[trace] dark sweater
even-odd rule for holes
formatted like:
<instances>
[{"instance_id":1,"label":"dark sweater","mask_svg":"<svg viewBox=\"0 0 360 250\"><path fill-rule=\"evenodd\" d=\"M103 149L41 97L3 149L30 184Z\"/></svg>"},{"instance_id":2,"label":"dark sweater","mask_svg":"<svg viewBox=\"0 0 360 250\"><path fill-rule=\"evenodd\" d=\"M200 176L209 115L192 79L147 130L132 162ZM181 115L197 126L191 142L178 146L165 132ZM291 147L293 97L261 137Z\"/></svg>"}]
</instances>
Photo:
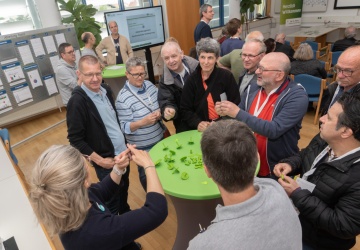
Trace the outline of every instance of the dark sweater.
<instances>
[{"instance_id":1,"label":"dark sweater","mask_svg":"<svg viewBox=\"0 0 360 250\"><path fill-rule=\"evenodd\" d=\"M298 60L291 62L291 67L290 74L296 75L301 74L306 74L325 79L327 78L327 73L323 65L320 61L312 59L304 61Z\"/></svg>"},{"instance_id":2,"label":"dark sweater","mask_svg":"<svg viewBox=\"0 0 360 250\"><path fill-rule=\"evenodd\" d=\"M208 103L205 94L205 90L202 82L201 69L200 64L195 71L190 76L187 80L184 86L181 99L181 111L183 116L183 120L190 129L197 129L198 124L202 121L209 121ZM237 105L240 103L240 96L237 84L231 72L230 71L215 67L210 76L205 82L208 88L210 88L210 93L213 99L214 103L221 101L219 94L226 93L227 99Z\"/></svg>"},{"instance_id":3,"label":"dark sweater","mask_svg":"<svg viewBox=\"0 0 360 250\"><path fill-rule=\"evenodd\" d=\"M201 38L205 38L208 37L213 38L212 35L211 29L209 25L203 21L200 21L197 25L194 31L194 37L195 45Z\"/></svg>"},{"instance_id":4,"label":"dark sweater","mask_svg":"<svg viewBox=\"0 0 360 250\"><path fill-rule=\"evenodd\" d=\"M332 50L332 52L341 51L343 51L349 47L355 44L356 40L355 38L345 38L340 40L339 40L334 43Z\"/></svg>"},{"instance_id":5,"label":"dark sweater","mask_svg":"<svg viewBox=\"0 0 360 250\"><path fill-rule=\"evenodd\" d=\"M121 215L113 215L104 204L106 199L112 196L118 186L108 175L100 182L96 184L92 184L88 191L91 206L84 222L80 228L76 230L67 232L59 236L65 249L69 250L94 249L110 250L121 249L127 245L127 249L135 249L137 248L133 241L156 228L166 219L168 213L166 200L165 196L155 192L147 193L146 197L146 201L143 207L126 213ZM133 248L130 246L134 244Z\"/></svg>"}]
</instances>

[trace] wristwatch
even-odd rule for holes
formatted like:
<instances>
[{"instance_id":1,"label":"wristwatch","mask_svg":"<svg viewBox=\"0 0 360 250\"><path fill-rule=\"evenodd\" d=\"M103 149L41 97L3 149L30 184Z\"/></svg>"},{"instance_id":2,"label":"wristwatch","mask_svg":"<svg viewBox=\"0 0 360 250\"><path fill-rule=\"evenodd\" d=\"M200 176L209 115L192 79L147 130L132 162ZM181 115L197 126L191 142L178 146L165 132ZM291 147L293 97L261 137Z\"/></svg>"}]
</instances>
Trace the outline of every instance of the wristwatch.
<instances>
[{"instance_id":1,"label":"wristwatch","mask_svg":"<svg viewBox=\"0 0 360 250\"><path fill-rule=\"evenodd\" d=\"M113 172L119 176L121 176L125 174L127 170L125 167L123 170L120 170L114 166L113 167Z\"/></svg>"}]
</instances>

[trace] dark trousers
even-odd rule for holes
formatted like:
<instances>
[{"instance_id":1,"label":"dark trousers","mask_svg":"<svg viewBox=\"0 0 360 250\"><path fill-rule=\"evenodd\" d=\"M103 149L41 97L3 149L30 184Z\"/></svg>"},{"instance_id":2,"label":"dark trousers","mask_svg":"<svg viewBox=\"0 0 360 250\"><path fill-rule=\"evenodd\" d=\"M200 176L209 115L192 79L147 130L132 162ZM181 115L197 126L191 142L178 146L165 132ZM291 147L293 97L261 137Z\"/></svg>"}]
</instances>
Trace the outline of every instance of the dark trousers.
<instances>
[{"instance_id":1,"label":"dark trousers","mask_svg":"<svg viewBox=\"0 0 360 250\"><path fill-rule=\"evenodd\" d=\"M121 181L119 187L110 200L105 202L105 204L110 211L114 214L122 214L126 212L130 211L130 207L128 204L127 200L128 196L129 180L130 166L127 167L127 172L122 176ZM111 169L106 169L95 165L95 169L98 179L101 180L107 176L113 170Z\"/></svg>"}]
</instances>

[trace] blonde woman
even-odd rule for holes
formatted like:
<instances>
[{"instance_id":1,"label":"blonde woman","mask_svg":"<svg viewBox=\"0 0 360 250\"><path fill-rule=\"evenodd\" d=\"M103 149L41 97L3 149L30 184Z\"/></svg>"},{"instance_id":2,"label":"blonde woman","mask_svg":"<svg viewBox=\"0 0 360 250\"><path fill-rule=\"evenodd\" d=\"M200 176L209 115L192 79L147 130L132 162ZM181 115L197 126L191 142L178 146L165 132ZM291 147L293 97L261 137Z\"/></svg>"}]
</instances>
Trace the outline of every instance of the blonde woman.
<instances>
[{"instance_id":1,"label":"blonde woman","mask_svg":"<svg viewBox=\"0 0 360 250\"><path fill-rule=\"evenodd\" d=\"M147 152L138 150L129 144L127 150L115 157L115 165L111 173L100 182L95 184L90 183L89 165L86 158L76 149L69 145L57 145L51 147L42 154L37 161L34 168L30 185L31 185L30 200L39 219L47 228L51 235L60 234L60 238L65 249L135 249L142 249L133 241L154 229L162 223L167 216L167 203L153 163ZM105 201L110 198L117 189L122 176L126 171L130 157L137 164L145 167L147 182L147 192L146 201L143 207L120 215L113 215L105 205Z\"/></svg>"}]
</instances>

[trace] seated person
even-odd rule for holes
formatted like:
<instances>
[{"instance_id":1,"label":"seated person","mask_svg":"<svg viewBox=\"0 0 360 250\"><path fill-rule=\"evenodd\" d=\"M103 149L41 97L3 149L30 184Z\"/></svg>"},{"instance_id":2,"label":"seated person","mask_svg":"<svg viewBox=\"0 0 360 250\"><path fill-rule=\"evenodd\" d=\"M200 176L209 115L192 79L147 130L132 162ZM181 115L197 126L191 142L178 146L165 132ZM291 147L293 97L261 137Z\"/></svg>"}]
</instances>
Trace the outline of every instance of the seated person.
<instances>
[{"instance_id":1,"label":"seated person","mask_svg":"<svg viewBox=\"0 0 360 250\"><path fill-rule=\"evenodd\" d=\"M165 128L161 121L161 115L157 98L158 94L158 89L149 81L145 80L146 74L145 67L146 63L139 57L131 57L126 62L126 73L127 80L124 86L119 93L115 103L121 129L123 132L127 141L132 144L136 145L137 149L148 151L158 142L163 139L163 135ZM140 181L144 189L146 189L146 178L144 170L142 167L138 167Z\"/></svg>"},{"instance_id":2,"label":"seated person","mask_svg":"<svg viewBox=\"0 0 360 250\"><path fill-rule=\"evenodd\" d=\"M356 85L352 92L345 92L329 110L327 114L320 118L320 134L316 135L307 147L298 154L283 160L274 167L274 174L280 178L279 182L283 187L295 206L300 212L299 217L302 227L303 243L304 249L318 249L341 250L350 249L356 244L356 237L360 232L360 144L360 86ZM301 173L301 179L296 181L287 175L293 175Z\"/></svg>"},{"instance_id":3,"label":"seated person","mask_svg":"<svg viewBox=\"0 0 360 250\"><path fill-rule=\"evenodd\" d=\"M323 64L318 60L317 59L313 59L313 51L310 45L306 43L301 43L303 44L300 44L294 55L294 59L296 60L291 62L291 67L290 74L296 75L301 74L306 74L314 76L319 78L326 79L327 77L327 73L325 69Z\"/></svg>"},{"instance_id":4,"label":"seated person","mask_svg":"<svg viewBox=\"0 0 360 250\"><path fill-rule=\"evenodd\" d=\"M196 129L201 132L205 130L209 126L211 121L217 120L219 117L215 110L215 103L223 99L226 99L235 104L238 105L240 101L240 95L234 78L230 71L217 67L216 62L220 52L220 47L217 41L211 38L203 38L197 43L196 48L199 61L199 65L187 80L184 86L181 99L181 109L183 120L190 130Z\"/></svg>"},{"instance_id":5,"label":"seated person","mask_svg":"<svg viewBox=\"0 0 360 250\"><path fill-rule=\"evenodd\" d=\"M354 26L350 26L346 28L344 34L345 38L343 39L338 40L334 43L332 48L332 52L341 51L343 51L349 47L353 45L354 45L357 40L355 39L356 33L356 29Z\"/></svg>"},{"instance_id":6,"label":"seated person","mask_svg":"<svg viewBox=\"0 0 360 250\"><path fill-rule=\"evenodd\" d=\"M294 49L289 45L285 43L285 41L286 37L284 33L278 33L280 34L276 34L275 38L276 44L275 52L281 52L287 55L288 56L290 61L293 61L294 59L293 57L294 53Z\"/></svg>"},{"instance_id":7,"label":"seated person","mask_svg":"<svg viewBox=\"0 0 360 250\"><path fill-rule=\"evenodd\" d=\"M226 28L228 32L229 36L221 45L220 57L225 55L228 54L235 49L241 49L243 46L244 42L240 37L242 31L242 27L241 22L238 18L233 18L226 24Z\"/></svg>"},{"instance_id":8,"label":"seated person","mask_svg":"<svg viewBox=\"0 0 360 250\"><path fill-rule=\"evenodd\" d=\"M272 179L254 178L254 174L259 159L256 144L256 139L252 131L243 123L232 120L223 120L212 125L202 134L201 147L205 172L218 186L224 205L216 206L216 216L209 227L190 241L188 250L209 249L235 249L239 250L258 249L279 249L283 250L294 249L301 250L301 226L296 212L281 186Z\"/></svg>"},{"instance_id":9,"label":"seated person","mask_svg":"<svg viewBox=\"0 0 360 250\"><path fill-rule=\"evenodd\" d=\"M273 38L269 38L265 40L264 43L266 46L266 54L271 53L269 52L274 52L276 47L276 43L274 39Z\"/></svg>"},{"instance_id":10,"label":"seated person","mask_svg":"<svg viewBox=\"0 0 360 250\"><path fill-rule=\"evenodd\" d=\"M180 106L182 90L184 85L190 74L194 72L199 62L191 57L184 55L177 41L173 38L169 38L162 47L161 52L161 56L164 62L164 72L159 82L158 99L163 119L166 121L172 120L176 130L176 134L187 130L186 125L183 121Z\"/></svg>"},{"instance_id":11,"label":"seated person","mask_svg":"<svg viewBox=\"0 0 360 250\"><path fill-rule=\"evenodd\" d=\"M29 197L35 212L41 223L45 225L51 235L60 234L60 239L65 249L120 249L133 250L142 249L133 241L151 231L163 223L167 216L167 203L153 163L147 152L138 150L128 143L128 149L115 157L115 164L112 171L99 183L91 184L90 173L90 164L84 156L76 149L69 145L56 145L49 148L40 156L35 165L30 183L31 187ZM129 156L137 164L145 167L147 182L147 190L146 201L143 207L133 210L121 215L112 214L105 205L105 201L117 191L119 183L129 164Z\"/></svg>"}]
</instances>

